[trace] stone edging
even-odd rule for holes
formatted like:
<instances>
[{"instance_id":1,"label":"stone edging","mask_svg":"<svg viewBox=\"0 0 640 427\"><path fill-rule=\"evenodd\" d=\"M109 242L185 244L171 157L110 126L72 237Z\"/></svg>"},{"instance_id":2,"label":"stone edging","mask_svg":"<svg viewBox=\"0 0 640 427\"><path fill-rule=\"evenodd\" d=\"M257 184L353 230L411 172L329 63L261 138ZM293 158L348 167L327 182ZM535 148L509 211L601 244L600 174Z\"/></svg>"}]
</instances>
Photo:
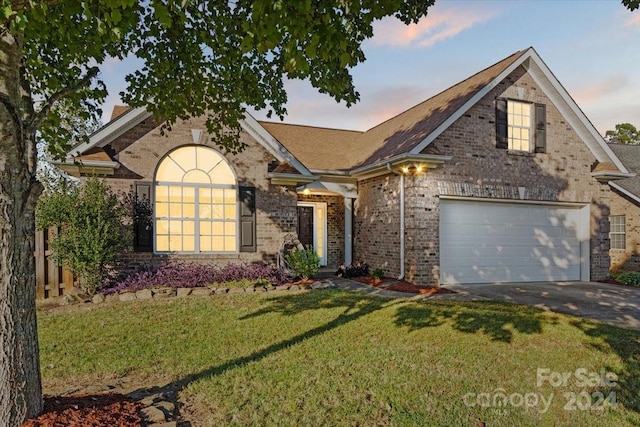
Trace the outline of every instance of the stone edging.
<instances>
[{"instance_id":1,"label":"stone edging","mask_svg":"<svg viewBox=\"0 0 640 427\"><path fill-rule=\"evenodd\" d=\"M327 289L334 288L337 286L329 279L325 279L308 285L287 285L264 287L231 288L211 286L188 288L174 288L166 287L145 289L133 292L126 292L106 295L102 294L95 294L91 300L94 303L99 304L105 302L143 300L158 298L198 296L210 296L224 294L265 293L308 290ZM73 299L78 297L68 296L69 298L64 297L60 304L68 304L74 302Z\"/></svg>"}]
</instances>

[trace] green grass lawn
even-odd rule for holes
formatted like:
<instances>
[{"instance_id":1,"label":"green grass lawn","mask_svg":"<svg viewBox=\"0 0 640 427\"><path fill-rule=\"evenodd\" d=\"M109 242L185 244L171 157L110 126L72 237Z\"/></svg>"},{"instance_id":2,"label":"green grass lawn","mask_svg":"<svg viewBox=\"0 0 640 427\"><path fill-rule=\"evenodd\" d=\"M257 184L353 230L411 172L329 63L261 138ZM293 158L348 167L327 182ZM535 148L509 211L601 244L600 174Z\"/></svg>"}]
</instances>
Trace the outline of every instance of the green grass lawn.
<instances>
[{"instance_id":1,"label":"green grass lawn","mask_svg":"<svg viewBox=\"0 0 640 427\"><path fill-rule=\"evenodd\" d=\"M155 377L181 386L181 398L203 419L191 420L194 425L263 425L284 426L319 425L476 426L479 419L489 426L610 426L640 425L640 333L522 306L488 303L387 300L338 291L320 291L304 293L222 295L210 298L191 297L86 306L70 311L39 311L41 361L45 383L80 382L93 378L111 378L125 375L140 378ZM617 375L615 387L595 384L600 370ZM538 369L546 369L542 383L537 385ZM615 398L616 406L606 405Z\"/></svg>"}]
</instances>

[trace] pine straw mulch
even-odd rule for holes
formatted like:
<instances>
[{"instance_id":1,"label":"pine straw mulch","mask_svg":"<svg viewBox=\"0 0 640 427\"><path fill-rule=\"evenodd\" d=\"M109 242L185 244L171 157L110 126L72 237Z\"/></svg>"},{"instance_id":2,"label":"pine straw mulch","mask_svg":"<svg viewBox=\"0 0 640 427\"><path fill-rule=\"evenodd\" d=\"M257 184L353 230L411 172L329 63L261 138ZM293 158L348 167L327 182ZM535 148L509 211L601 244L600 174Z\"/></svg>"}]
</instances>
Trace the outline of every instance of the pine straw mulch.
<instances>
[{"instance_id":1,"label":"pine straw mulch","mask_svg":"<svg viewBox=\"0 0 640 427\"><path fill-rule=\"evenodd\" d=\"M456 292L440 287L433 287L421 286L413 284L404 280L400 280L389 278L376 279L370 276L363 276L359 277L353 277L349 279L382 289L399 292L427 295L426 296L437 294L451 294Z\"/></svg>"},{"instance_id":2,"label":"pine straw mulch","mask_svg":"<svg viewBox=\"0 0 640 427\"><path fill-rule=\"evenodd\" d=\"M87 395L56 397L44 397L44 412L39 416L22 423L22 427L101 427L105 426L130 427L141 427L146 425L139 412L145 405L121 394L104 394L100 395Z\"/></svg>"}]
</instances>

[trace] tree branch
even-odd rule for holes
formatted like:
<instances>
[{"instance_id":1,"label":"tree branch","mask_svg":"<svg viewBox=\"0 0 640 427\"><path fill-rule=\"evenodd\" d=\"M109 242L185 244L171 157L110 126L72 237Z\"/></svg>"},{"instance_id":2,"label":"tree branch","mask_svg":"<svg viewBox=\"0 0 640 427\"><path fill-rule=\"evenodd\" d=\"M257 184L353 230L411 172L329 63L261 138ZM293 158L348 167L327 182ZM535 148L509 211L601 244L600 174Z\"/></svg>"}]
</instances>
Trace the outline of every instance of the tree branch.
<instances>
[{"instance_id":1,"label":"tree branch","mask_svg":"<svg viewBox=\"0 0 640 427\"><path fill-rule=\"evenodd\" d=\"M23 130L22 123L19 111L9 97L5 93L0 93L0 102L6 109L11 117L12 121L13 121L17 131L21 134Z\"/></svg>"},{"instance_id":2,"label":"tree branch","mask_svg":"<svg viewBox=\"0 0 640 427\"><path fill-rule=\"evenodd\" d=\"M67 87L52 95L45 101L39 111L34 114L29 121L29 127L37 127L52 109L56 102L71 94L72 94L89 85L92 79L98 75L99 71L99 67L91 67L83 78L77 80L75 84Z\"/></svg>"}]
</instances>

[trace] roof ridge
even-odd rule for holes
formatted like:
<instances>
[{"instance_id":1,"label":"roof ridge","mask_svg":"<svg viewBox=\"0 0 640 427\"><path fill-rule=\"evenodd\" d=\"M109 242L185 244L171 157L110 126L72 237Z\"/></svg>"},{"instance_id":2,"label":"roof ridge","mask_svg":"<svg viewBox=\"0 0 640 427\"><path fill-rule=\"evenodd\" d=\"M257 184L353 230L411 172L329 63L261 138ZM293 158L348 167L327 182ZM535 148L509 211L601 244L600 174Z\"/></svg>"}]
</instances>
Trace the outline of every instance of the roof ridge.
<instances>
[{"instance_id":1,"label":"roof ridge","mask_svg":"<svg viewBox=\"0 0 640 427\"><path fill-rule=\"evenodd\" d=\"M312 125L299 124L291 123L277 122L265 120L256 120L261 124L270 124L288 126L292 126L310 128L328 130L347 132L359 133L363 133L366 131L350 129L346 129L327 127Z\"/></svg>"}]
</instances>

